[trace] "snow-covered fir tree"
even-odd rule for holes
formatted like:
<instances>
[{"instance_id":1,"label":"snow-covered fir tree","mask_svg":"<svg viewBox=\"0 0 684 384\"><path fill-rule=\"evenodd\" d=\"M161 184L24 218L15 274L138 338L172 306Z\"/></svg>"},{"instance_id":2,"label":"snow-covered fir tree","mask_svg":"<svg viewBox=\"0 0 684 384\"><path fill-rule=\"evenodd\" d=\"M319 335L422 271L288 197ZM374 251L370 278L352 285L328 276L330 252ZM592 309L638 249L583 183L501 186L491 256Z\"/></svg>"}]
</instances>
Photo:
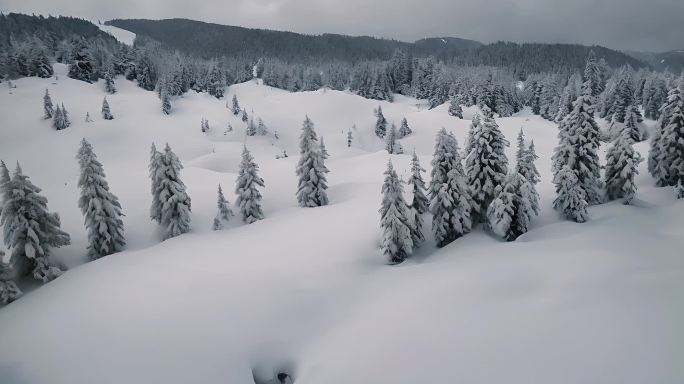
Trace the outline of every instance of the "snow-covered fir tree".
<instances>
[{"instance_id":1,"label":"snow-covered fir tree","mask_svg":"<svg viewBox=\"0 0 684 384\"><path fill-rule=\"evenodd\" d=\"M210 127L207 119L203 118L202 117L201 124L201 132L205 133L209 131L210 129Z\"/></svg>"},{"instance_id":2,"label":"snow-covered fir tree","mask_svg":"<svg viewBox=\"0 0 684 384\"><path fill-rule=\"evenodd\" d=\"M472 213L474 221L485 221L487 208L495 196L495 188L504 182L508 171L508 160L505 154L505 149L509 143L501 132L493 117L485 116L474 129L472 139L471 148L466 159L466 165L467 183L470 187L473 202Z\"/></svg>"},{"instance_id":3,"label":"snow-covered fir tree","mask_svg":"<svg viewBox=\"0 0 684 384\"><path fill-rule=\"evenodd\" d=\"M328 205L327 191L327 181L326 174L329 172L324 163L324 157L321 152L321 148L315 131L313 122L307 116L304 121L300 138L300 158L296 169L296 173L298 180L297 199L300 207L314 207Z\"/></svg>"},{"instance_id":4,"label":"snow-covered fir tree","mask_svg":"<svg viewBox=\"0 0 684 384\"><path fill-rule=\"evenodd\" d=\"M324 160L328 159L329 158L329 154L325 145L323 136L321 136L320 139L320 152Z\"/></svg>"},{"instance_id":5,"label":"snow-covered fir tree","mask_svg":"<svg viewBox=\"0 0 684 384\"><path fill-rule=\"evenodd\" d=\"M538 159L533 141L526 148L523 130L521 129L518 136L517 141L516 161L515 172L523 176L523 177L528 184L521 187L525 190L525 197L529 199L529 204L534 214L536 215L540 214L539 195L536 189L536 184L539 182L540 174L535 164L536 159Z\"/></svg>"},{"instance_id":6,"label":"snow-covered fir tree","mask_svg":"<svg viewBox=\"0 0 684 384\"><path fill-rule=\"evenodd\" d=\"M521 128L517 140L516 163L516 168L517 172L523 175L527 181L534 185L535 185L539 182L540 174L534 162L538 159L533 141L531 141L530 145L526 147L523 130Z\"/></svg>"},{"instance_id":7,"label":"snow-covered fir tree","mask_svg":"<svg viewBox=\"0 0 684 384\"><path fill-rule=\"evenodd\" d=\"M5 201L9 199L9 184L8 184L11 180L10 174L8 169L4 161L0 160L0 214Z\"/></svg>"},{"instance_id":8,"label":"snow-covered fir tree","mask_svg":"<svg viewBox=\"0 0 684 384\"><path fill-rule=\"evenodd\" d=\"M191 199L186 192L186 188L180 177L180 172L183 167L179 159L172 151L167 143L163 153L158 154L158 162L157 175L153 176L157 179L156 192L160 206L160 223L163 229L165 240L189 232L190 228Z\"/></svg>"},{"instance_id":9,"label":"snow-covered fir tree","mask_svg":"<svg viewBox=\"0 0 684 384\"><path fill-rule=\"evenodd\" d=\"M603 90L603 83L602 78L601 71L596 59L596 56L593 50L590 50L586 61L584 73L584 81L587 87L588 91L588 95L592 97L592 99L598 96Z\"/></svg>"},{"instance_id":10,"label":"snow-covered fir tree","mask_svg":"<svg viewBox=\"0 0 684 384\"><path fill-rule=\"evenodd\" d=\"M165 115L169 115L171 112L172 107L169 94L167 90L163 89L161 92L160 97L162 104L162 111Z\"/></svg>"},{"instance_id":11,"label":"snow-covered fir tree","mask_svg":"<svg viewBox=\"0 0 684 384\"><path fill-rule=\"evenodd\" d=\"M60 219L58 214L49 212L46 198L40 194L41 189L31 183L28 177L23 174L21 168L18 164L10 181L2 186L5 199L0 220L3 230L4 243L10 253L10 264L22 274L32 273L33 277L44 283L53 280L63 272L50 261L50 252L52 248L70 245L70 236L60 228Z\"/></svg>"},{"instance_id":12,"label":"snow-covered fir tree","mask_svg":"<svg viewBox=\"0 0 684 384\"><path fill-rule=\"evenodd\" d=\"M347 135L347 146L350 147L352 146L353 140L353 135L352 130L348 130Z\"/></svg>"},{"instance_id":13,"label":"snow-covered fir tree","mask_svg":"<svg viewBox=\"0 0 684 384\"><path fill-rule=\"evenodd\" d=\"M94 79L94 60L89 49L83 40L79 40L74 48L72 55L72 64L69 65L68 77L79 80L85 81L89 83Z\"/></svg>"},{"instance_id":14,"label":"snow-covered fir tree","mask_svg":"<svg viewBox=\"0 0 684 384\"><path fill-rule=\"evenodd\" d=\"M463 119L463 112L461 107L459 98L455 96L450 99L450 103L448 111L448 114L451 116L458 117L459 119Z\"/></svg>"},{"instance_id":15,"label":"snow-covered fir tree","mask_svg":"<svg viewBox=\"0 0 684 384\"><path fill-rule=\"evenodd\" d=\"M411 255L413 251L413 244L411 227L410 212L403 196L403 186L390 160L385 173L385 179L382 188L382 202L380 210L382 235L381 246L383 254L388 258L391 263L399 263L403 261Z\"/></svg>"},{"instance_id":16,"label":"snow-covered fir tree","mask_svg":"<svg viewBox=\"0 0 684 384\"><path fill-rule=\"evenodd\" d=\"M464 153L463 157L467 157L471 151L473 146L473 137L474 133L478 128L481 121L481 117L479 113L475 113L471 121L471 122L466 140L466 144L464 149Z\"/></svg>"},{"instance_id":17,"label":"snow-covered fir tree","mask_svg":"<svg viewBox=\"0 0 684 384\"><path fill-rule=\"evenodd\" d=\"M69 114L66 109L63 103L61 105L61 113L63 120L63 124L65 128L69 127L71 124L69 117Z\"/></svg>"},{"instance_id":18,"label":"snow-covered fir tree","mask_svg":"<svg viewBox=\"0 0 684 384\"><path fill-rule=\"evenodd\" d=\"M234 94L232 99L232 103L231 110L233 114L233 115L237 116L240 114L241 110L241 108L239 104L237 96Z\"/></svg>"},{"instance_id":19,"label":"snow-covered fir tree","mask_svg":"<svg viewBox=\"0 0 684 384\"><path fill-rule=\"evenodd\" d=\"M400 149L400 145L397 141L397 131L396 127L394 123L392 123L386 133L384 138L385 142L385 148L389 154L397 154L401 153Z\"/></svg>"},{"instance_id":20,"label":"snow-covered fir tree","mask_svg":"<svg viewBox=\"0 0 684 384\"><path fill-rule=\"evenodd\" d=\"M496 234L508 241L513 241L523 234L527 232L533 216L537 214L532 204L538 198L533 193L531 185L524 176L514 170L506 178L495 198L488 207L487 212L487 219L488 227Z\"/></svg>"},{"instance_id":21,"label":"snow-covered fir tree","mask_svg":"<svg viewBox=\"0 0 684 384\"><path fill-rule=\"evenodd\" d=\"M384 138L387 130L387 121L384 116L382 111L381 106L378 106L377 110L375 110L375 114L377 119L376 121L375 128L375 134L380 138Z\"/></svg>"},{"instance_id":22,"label":"snow-covered fir tree","mask_svg":"<svg viewBox=\"0 0 684 384\"><path fill-rule=\"evenodd\" d=\"M55 112L53 104L47 88L46 87L45 93L43 99L44 115L44 119L52 119Z\"/></svg>"},{"instance_id":23,"label":"snow-covered fir tree","mask_svg":"<svg viewBox=\"0 0 684 384\"><path fill-rule=\"evenodd\" d=\"M77 156L81 172L78 184L81 191L78 204L84 217L85 226L88 233L88 256L92 260L121 251L125 247L124 228L122 219L123 213L117 197L110 192L102 165L98 160L90 143L84 138L81 143Z\"/></svg>"},{"instance_id":24,"label":"snow-covered fir tree","mask_svg":"<svg viewBox=\"0 0 684 384\"><path fill-rule=\"evenodd\" d=\"M116 88L114 80L114 71L113 69L109 69L105 72L104 76L105 90L108 94L112 94L116 93Z\"/></svg>"},{"instance_id":25,"label":"snow-covered fir tree","mask_svg":"<svg viewBox=\"0 0 684 384\"><path fill-rule=\"evenodd\" d=\"M635 177L638 173L638 165L642 160L640 154L634 150L631 135L628 130L623 130L621 134L614 140L613 144L608 150L606 156L605 182L606 192L606 196L608 200L623 199L624 204L630 204L633 198L636 193L637 187L634 181Z\"/></svg>"},{"instance_id":26,"label":"snow-covered fir tree","mask_svg":"<svg viewBox=\"0 0 684 384\"><path fill-rule=\"evenodd\" d=\"M256 135L257 131L257 127L255 123L254 122L253 117L250 117L247 124L246 129L245 131L247 136L252 136Z\"/></svg>"},{"instance_id":27,"label":"snow-covered fir tree","mask_svg":"<svg viewBox=\"0 0 684 384\"><path fill-rule=\"evenodd\" d=\"M114 119L114 118L110 110L109 104L106 98L106 97L103 99L101 112L103 119L107 120L111 120Z\"/></svg>"},{"instance_id":28,"label":"snow-covered fir tree","mask_svg":"<svg viewBox=\"0 0 684 384\"><path fill-rule=\"evenodd\" d=\"M241 112L241 120L246 123L249 121L249 117L247 112L246 109L243 108Z\"/></svg>"},{"instance_id":29,"label":"snow-covered fir tree","mask_svg":"<svg viewBox=\"0 0 684 384\"><path fill-rule=\"evenodd\" d=\"M23 294L23 293L12 279L12 274L11 267L3 262L5 254L1 249L0 251L0 305L6 305L20 298Z\"/></svg>"},{"instance_id":30,"label":"snow-covered fir tree","mask_svg":"<svg viewBox=\"0 0 684 384\"><path fill-rule=\"evenodd\" d=\"M557 196L553 203L554 208L568 219L580 223L587 221L588 217L587 209L588 205L586 198L586 192L582 187L576 174L568 165L563 165L559 170L554 181L556 184Z\"/></svg>"},{"instance_id":31,"label":"snow-covered fir tree","mask_svg":"<svg viewBox=\"0 0 684 384\"><path fill-rule=\"evenodd\" d=\"M162 203L159 197L159 187L161 176L161 154L157 149L154 143L152 143L150 153L150 159L148 168L151 185L152 203L150 209L150 218L161 225Z\"/></svg>"},{"instance_id":32,"label":"snow-covered fir tree","mask_svg":"<svg viewBox=\"0 0 684 384\"><path fill-rule=\"evenodd\" d=\"M248 149L244 146L236 184L235 192L237 196L236 205L239 209L240 214L243 222L250 224L256 221L263 219L264 215L261 206L261 202L262 196L258 188L265 186L264 181L258 174L258 167Z\"/></svg>"},{"instance_id":33,"label":"snow-covered fir tree","mask_svg":"<svg viewBox=\"0 0 684 384\"><path fill-rule=\"evenodd\" d=\"M471 209L472 203L468 186L467 186L456 138L443 128L437 133L434 155L433 154L431 177L429 188L430 203L429 210L433 215L432 230L438 247L442 247L469 232L471 228Z\"/></svg>"},{"instance_id":34,"label":"snow-covered fir tree","mask_svg":"<svg viewBox=\"0 0 684 384\"><path fill-rule=\"evenodd\" d=\"M414 247L418 246L424 241L423 226L423 215L429 211L429 202L425 194L426 188L425 183L422 177L422 172L426 172L419 163L419 158L414 150L411 162L411 175L408 182L412 189L412 201L410 206L411 210L412 221L411 230Z\"/></svg>"},{"instance_id":35,"label":"snow-covered fir tree","mask_svg":"<svg viewBox=\"0 0 684 384\"><path fill-rule=\"evenodd\" d=\"M661 107L661 116L652 141L649 156L649 169L659 186L677 186L680 180L684 178L684 79L679 79L677 84L672 88L668 94L667 102Z\"/></svg>"},{"instance_id":36,"label":"snow-covered fir tree","mask_svg":"<svg viewBox=\"0 0 684 384\"><path fill-rule=\"evenodd\" d=\"M593 116L594 112L591 93L591 83L586 81L583 85L581 94L573 104L573 110L563 121L559 126L559 144L556 148L553 158L554 168L554 180L558 190L560 181L556 180L559 170L564 166L568 166L575 174L579 181L579 186L584 190L587 203L592 204L597 204L601 202L601 189L602 185L598 152L600 144L599 137L599 128Z\"/></svg>"},{"instance_id":37,"label":"snow-covered fir tree","mask_svg":"<svg viewBox=\"0 0 684 384\"><path fill-rule=\"evenodd\" d=\"M226 199L224 195L220 184L219 183L217 194L217 205L218 211L214 219L212 227L214 231L223 229L225 223L229 222L231 217L235 215L234 214L230 207L228 200Z\"/></svg>"},{"instance_id":38,"label":"snow-covered fir tree","mask_svg":"<svg viewBox=\"0 0 684 384\"><path fill-rule=\"evenodd\" d=\"M70 124L67 118L66 111L64 110L58 105L55 110L54 113L52 126L57 130L62 130L67 128Z\"/></svg>"},{"instance_id":39,"label":"snow-covered fir tree","mask_svg":"<svg viewBox=\"0 0 684 384\"><path fill-rule=\"evenodd\" d=\"M263 122L262 118L258 118L258 121L256 129L256 133L263 136L268 134L268 129L264 122Z\"/></svg>"},{"instance_id":40,"label":"snow-covered fir tree","mask_svg":"<svg viewBox=\"0 0 684 384\"><path fill-rule=\"evenodd\" d=\"M412 132L411 128L409 126L406 118L404 117L401 122L400 127L398 131L398 134L397 138L401 139L411 134Z\"/></svg>"}]
</instances>

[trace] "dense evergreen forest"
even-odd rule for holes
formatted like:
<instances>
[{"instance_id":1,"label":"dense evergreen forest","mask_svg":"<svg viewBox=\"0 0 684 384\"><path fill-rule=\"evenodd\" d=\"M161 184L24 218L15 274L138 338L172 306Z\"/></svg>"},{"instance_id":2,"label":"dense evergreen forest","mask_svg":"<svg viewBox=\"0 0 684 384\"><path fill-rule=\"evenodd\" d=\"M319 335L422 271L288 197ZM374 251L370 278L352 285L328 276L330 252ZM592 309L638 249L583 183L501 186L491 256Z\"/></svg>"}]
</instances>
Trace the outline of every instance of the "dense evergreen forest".
<instances>
[{"instance_id":1,"label":"dense evergreen forest","mask_svg":"<svg viewBox=\"0 0 684 384\"><path fill-rule=\"evenodd\" d=\"M183 19L150 20L138 19L116 19L106 23L153 39L170 48L207 58L229 55L237 55L248 58L272 57L288 63L307 63L336 60L353 63L363 60L387 60L395 50L400 49L415 57L433 56L444 63L474 66L478 65L504 67L522 75L540 72L582 70L587 53L592 49L611 66L616 67L628 64L635 68L644 67L644 63L623 53L599 46L591 47L567 44L522 44L502 42L487 45L474 41L455 38L432 38L419 40L414 43L368 37L356 37L330 34L312 35L221 25Z\"/></svg>"},{"instance_id":2,"label":"dense evergreen forest","mask_svg":"<svg viewBox=\"0 0 684 384\"><path fill-rule=\"evenodd\" d=\"M140 87L158 93L163 113L171 113L173 100L190 90L205 91L218 98L223 97L225 86L259 77L267 85L295 92L321 89L350 90L365 98L390 101L396 93L427 100L431 108L450 101L457 116L459 106L479 105L500 116L509 116L528 105L534 113L559 122L570 110L572 101L579 95L586 61L594 62L596 80L593 92L598 99L597 111L602 117L614 115L616 105L632 104L637 99L648 117L656 118L676 75L667 71L655 72L645 63L625 54L602 47L587 47L578 45L497 43L485 45L473 41L451 38L432 38L410 43L375 38L326 35L317 36L225 26L178 19L157 21L143 20L114 20L109 23L135 32L137 36L134 47L122 44L90 22L74 18L31 16L11 13L0 17L0 78L9 80L25 76L51 77L53 61L69 65L69 76L87 82L104 79L108 93L116 92L114 79L118 74L136 82Z\"/></svg>"}]
</instances>

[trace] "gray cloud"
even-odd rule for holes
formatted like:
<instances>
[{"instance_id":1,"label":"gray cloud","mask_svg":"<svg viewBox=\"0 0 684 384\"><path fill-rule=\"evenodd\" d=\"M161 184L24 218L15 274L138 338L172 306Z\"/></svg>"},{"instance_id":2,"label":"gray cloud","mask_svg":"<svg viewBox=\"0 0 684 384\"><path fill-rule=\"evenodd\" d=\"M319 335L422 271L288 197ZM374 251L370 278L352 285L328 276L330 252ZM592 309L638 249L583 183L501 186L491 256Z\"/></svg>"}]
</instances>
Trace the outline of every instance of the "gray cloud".
<instances>
[{"instance_id":1,"label":"gray cloud","mask_svg":"<svg viewBox=\"0 0 684 384\"><path fill-rule=\"evenodd\" d=\"M321 33L326 32L384 37L408 41L430 36L453 36L488 42L502 40L524 42L548 42L598 44L618 49L653 51L684 49L684 0L492 0L486 1L444 0L184 0L68 0L0 0L0 10L39 14L68 15L94 19L129 18L163 18L180 17L225 24L309 33Z\"/></svg>"}]
</instances>

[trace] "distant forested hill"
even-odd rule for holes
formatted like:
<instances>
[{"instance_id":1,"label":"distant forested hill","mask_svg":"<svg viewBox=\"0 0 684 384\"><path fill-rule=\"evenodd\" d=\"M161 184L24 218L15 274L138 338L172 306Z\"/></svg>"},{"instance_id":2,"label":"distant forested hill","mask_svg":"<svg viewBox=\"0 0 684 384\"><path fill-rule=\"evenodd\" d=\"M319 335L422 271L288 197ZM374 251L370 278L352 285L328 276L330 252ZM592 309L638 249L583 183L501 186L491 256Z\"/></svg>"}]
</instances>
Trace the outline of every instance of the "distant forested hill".
<instances>
[{"instance_id":1,"label":"distant forested hill","mask_svg":"<svg viewBox=\"0 0 684 384\"><path fill-rule=\"evenodd\" d=\"M322 62L334 60L354 63L366 60L388 60L396 49L401 49L416 57L432 56L447 63L466 65L483 65L509 68L518 73L529 73L582 70L590 48L613 68L628 64L636 68L647 66L644 62L621 52L598 46L590 47L580 45L500 42L486 45L475 41L456 38L426 38L412 43L369 37L356 37L332 34L312 35L222 25L182 19L151 20L139 19L116 19L106 23L153 39L168 47L207 58L237 55L252 59L263 57L277 58L285 62L294 63Z\"/></svg>"},{"instance_id":2,"label":"distant forested hill","mask_svg":"<svg viewBox=\"0 0 684 384\"><path fill-rule=\"evenodd\" d=\"M98 37L113 42L114 38L100 29L89 21L72 17L63 17L65 16L53 17L34 16L22 14L11 13L9 14L0 14L0 47L4 47L9 46L11 38L22 40L28 37L36 37L45 42L57 42L77 36L81 38L89 39Z\"/></svg>"}]
</instances>

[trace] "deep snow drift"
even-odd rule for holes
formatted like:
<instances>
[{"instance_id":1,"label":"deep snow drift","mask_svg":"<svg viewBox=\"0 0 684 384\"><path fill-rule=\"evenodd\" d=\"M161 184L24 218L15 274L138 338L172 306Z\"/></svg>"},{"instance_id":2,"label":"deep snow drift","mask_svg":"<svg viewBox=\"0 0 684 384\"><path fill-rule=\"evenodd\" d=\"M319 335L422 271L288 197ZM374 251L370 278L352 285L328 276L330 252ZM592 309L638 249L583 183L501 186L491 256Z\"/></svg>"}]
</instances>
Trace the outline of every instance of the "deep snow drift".
<instances>
[{"instance_id":1,"label":"deep snow drift","mask_svg":"<svg viewBox=\"0 0 684 384\"><path fill-rule=\"evenodd\" d=\"M11 166L16 160L49 200L50 210L61 213L63 229L72 235L72 245L54 251L55 258L71 269L44 287L23 283L27 295L0 310L0 383L220 383L243 384L269 382L278 371L288 372L297 384L402 383L567 383L672 384L684 382L684 218L684 202L675 200L670 188L655 188L643 162L637 179L639 190L633 206L610 203L590 208L591 221L581 225L561 220L551 207L550 155L556 143L556 126L528 113L496 120L511 143L522 126L540 154L542 213L528 233L512 243L504 243L479 229L438 251L429 240L412 259L398 266L388 266L379 251L380 188L388 155L373 134L373 109L380 105L388 120L398 124L404 115L415 133L401 141L408 154L391 156L401 177L408 178L410 154L414 147L428 171L436 131L445 126L463 143L470 121L449 117L446 104L430 111L418 100L398 96L394 103L371 101L345 92L321 91L292 94L251 82L229 87L223 100L192 92L174 101L172 115L163 116L157 96L119 77L117 94L107 96L115 120L100 119L104 83L92 85L66 78L64 66L56 67L59 80L30 78L15 81L17 88L0 92L0 158ZM129 250L86 264L86 234L77 204L78 164L74 158L81 138L87 137L104 166L112 192L120 196ZM149 215L150 196L147 170L150 142L169 143L185 165L182 176L192 200L192 232L164 242ZM243 143L252 150L266 184L263 201L266 219L246 226L236 218L224 231L211 232L219 182L230 203L235 202L234 183ZM311 118L329 150L329 206L311 209L297 208L295 169L298 137L305 114ZM41 101L45 87L71 114L72 126L58 133L42 117ZM234 93L251 116L262 118L271 131L267 137L244 137L245 125L224 106ZM355 124L353 148L346 148L347 131ZM210 121L210 133L199 131L202 116ZM642 142L636 148L645 156L648 145ZM291 157L275 159L284 149ZM87 111L95 122L83 121ZM465 109L466 120L475 110Z\"/></svg>"}]
</instances>

